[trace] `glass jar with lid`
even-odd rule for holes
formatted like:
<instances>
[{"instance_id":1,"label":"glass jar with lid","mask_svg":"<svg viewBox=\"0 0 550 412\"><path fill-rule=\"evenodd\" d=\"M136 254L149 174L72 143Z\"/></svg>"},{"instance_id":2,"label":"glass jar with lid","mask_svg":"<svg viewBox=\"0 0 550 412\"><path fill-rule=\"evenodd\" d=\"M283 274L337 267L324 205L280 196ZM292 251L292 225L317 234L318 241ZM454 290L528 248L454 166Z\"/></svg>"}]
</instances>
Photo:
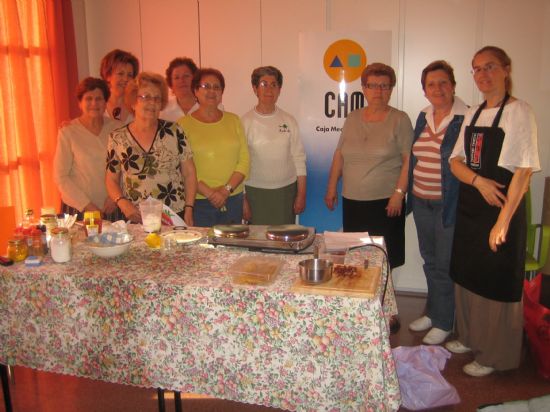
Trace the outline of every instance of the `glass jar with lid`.
<instances>
[{"instance_id":1,"label":"glass jar with lid","mask_svg":"<svg viewBox=\"0 0 550 412\"><path fill-rule=\"evenodd\" d=\"M44 256L45 250L43 240L43 232L39 229L35 227L31 230L30 235L31 242L29 248L29 253L28 251L29 256Z\"/></svg>"},{"instance_id":2,"label":"glass jar with lid","mask_svg":"<svg viewBox=\"0 0 550 412\"><path fill-rule=\"evenodd\" d=\"M49 245L51 234L52 229L57 227L57 218L55 214L47 214L41 216L40 221L41 225L44 225L46 229L46 233L47 243Z\"/></svg>"},{"instance_id":3,"label":"glass jar with lid","mask_svg":"<svg viewBox=\"0 0 550 412\"><path fill-rule=\"evenodd\" d=\"M19 236L14 236L12 239L8 240L7 253L9 258L15 262L23 261L27 257L28 253L28 247L27 242L25 237Z\"/></svg>"},{"instance_id":4,"label":"glass jar with lid","mask_svg":"<svg viewBox=\"0 0 550 412\"><path fill-rule=\"evenodd\" d=\"M51 234L50 245L51 256L54 261L58 263L62 263L70 261L72 256L72 248L71 239L67 228L61 227L56 227L51 230Z\"/></svg>"}]
</instances>

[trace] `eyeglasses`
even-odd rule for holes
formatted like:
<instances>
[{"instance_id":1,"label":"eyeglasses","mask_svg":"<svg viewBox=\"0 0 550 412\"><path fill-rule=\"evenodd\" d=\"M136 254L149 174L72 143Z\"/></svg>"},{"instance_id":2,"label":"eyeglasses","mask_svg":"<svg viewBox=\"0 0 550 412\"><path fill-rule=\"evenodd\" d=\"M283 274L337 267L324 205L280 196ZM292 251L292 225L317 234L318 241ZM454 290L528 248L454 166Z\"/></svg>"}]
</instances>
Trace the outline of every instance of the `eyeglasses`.
<instances>
[{"instance_id":1,"label":"eyeglasses","mask_svg":"<svg viewBox=\"0 0 550 412\"><path fill-rule=\"evenodd\" d=\"M217 84L211 85L213 84L205 83L201 83L203 84L199 84L198 87L203 89L206 90L213 90L216 92L218 92L222 90L222 89L221 85Z\"/></svg>"},{"instance_id":2,"label":"eyeglasses","mask_svg":"<svg viewBox=\"0 0 550 412\"><path fill-rule=\"evenodd\" d=\"M377 90L375 89L386 91L392 89L392 85L383 83L381 84L372 83L368 83L362 86L364 87L371 90Z\"/></svg>"},{"instance_id":3,"label":"eyeglasses","mask_svg":"<svg viewBox=\"0 0 550 412\"><path fill-rule=\"evenodd\" d=\"M161 103L162 99L162 97L160 96L154 96L147 94L143 95L138 95L137 97L143 101L147 102Z\"/></svg>"},{"instance_id":4,"label":"eyeglasses","mask_svg":"<svg viewBox=\"0 0 550 412\"><path fill-rule=\"evenodd\" d=\"M497 68L498 67L503 67L499 64L495 63L489 63L483 66L477 66L473 68L470 72L474 75L478 74L482 72L491 72Z\"/></svg>"},{"instance_id":5,"label":"eyeglasses","mask_svg":"<svg viewBox=\"0 0 550 412\"><path fill-rule=\"evenodd\" d=\"M262 88L269 88L276 89L280 87L278 83L276 82L272 82L270 83L264 80L262 81L260 81L258 86Z\"/></svg>"}]
</instances>

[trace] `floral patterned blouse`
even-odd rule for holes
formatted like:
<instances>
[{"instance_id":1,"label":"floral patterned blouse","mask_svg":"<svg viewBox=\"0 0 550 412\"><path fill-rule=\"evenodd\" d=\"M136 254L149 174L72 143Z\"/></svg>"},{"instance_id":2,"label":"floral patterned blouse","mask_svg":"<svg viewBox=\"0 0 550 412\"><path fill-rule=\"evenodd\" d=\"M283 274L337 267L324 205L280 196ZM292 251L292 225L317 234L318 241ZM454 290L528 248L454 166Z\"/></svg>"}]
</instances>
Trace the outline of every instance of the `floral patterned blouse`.
<instances>
[{"instance_id":1,"label":"floral patterned blouse","mask_svg":"<svg viewBox=\"0 0 550 412\"><path fill-rule=\"evenodd\" d=\"M184 181L180 163L192 158L192 152L184 132L178 124L159 119L157 131L150 149L146 151L135 139L127 125L112 132L109 137L107 149L107 170L114 173L121 173L121 186L123 195L136 204L150 196L162 201L176 213L183 211L185 203Z\"/></svg>"}]
</instances>

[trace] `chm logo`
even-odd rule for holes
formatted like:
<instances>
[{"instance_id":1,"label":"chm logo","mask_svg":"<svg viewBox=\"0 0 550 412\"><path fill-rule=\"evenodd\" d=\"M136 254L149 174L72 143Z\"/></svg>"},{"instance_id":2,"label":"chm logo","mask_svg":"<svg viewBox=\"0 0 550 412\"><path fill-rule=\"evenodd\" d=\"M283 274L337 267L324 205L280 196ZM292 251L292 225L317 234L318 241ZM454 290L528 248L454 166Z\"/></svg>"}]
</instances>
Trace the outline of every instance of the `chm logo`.
<instances>
[{"instance_id":1,"label":"chm logo","mask_svg":"<svg viewBox=\"0 0 550 412\"><path fill-rule=\"evenodd\" d=\"M360 77L363 70L367 64L367 59L366 54L362 47L353 40L345 39L341 39L331 44L325 52L323 60L324 69L329 77L336 82L346 81L347 83L352 82Z\"/></svg>"}]
</instances>

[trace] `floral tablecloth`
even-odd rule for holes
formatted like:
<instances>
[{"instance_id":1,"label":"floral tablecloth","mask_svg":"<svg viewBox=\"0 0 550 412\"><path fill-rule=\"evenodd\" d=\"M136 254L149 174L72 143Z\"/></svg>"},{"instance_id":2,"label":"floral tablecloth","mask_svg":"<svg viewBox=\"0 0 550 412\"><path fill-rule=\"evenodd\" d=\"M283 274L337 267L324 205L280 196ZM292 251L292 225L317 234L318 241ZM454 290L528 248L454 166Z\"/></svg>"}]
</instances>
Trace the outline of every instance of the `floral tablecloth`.
<instances>
[{"instance_id":1,"label":"floral tablecloth","mask_svg":"<svg viewBox=\"0 0 550 412\"><path fill-rule=\"evenodd\" d=\"M133 228L137 237L127 254L113 259L102 259L93 255L83 243L74 246L72 262L56 265L48 256L41 267L29 268L20 263L0 269L0 363L145 387L156 387L210 395L215 397L294 410L311 411L393 411L400 407L400 391L389 342L386 317L397 312L392 285L389 281L383 310L380 300L295 294L290 289L298 275L297 264L305 256L280 254L285 263L275 283L263 287L234 285L226 269L240 257L257 253L237 248L215 248L203 244L181 247L174 251L148 250L141 233ZM353 251L346 261L361 260L367 255L371 265L381 262L382 253L374 249Z\"/></svg>"}]
</instances>

